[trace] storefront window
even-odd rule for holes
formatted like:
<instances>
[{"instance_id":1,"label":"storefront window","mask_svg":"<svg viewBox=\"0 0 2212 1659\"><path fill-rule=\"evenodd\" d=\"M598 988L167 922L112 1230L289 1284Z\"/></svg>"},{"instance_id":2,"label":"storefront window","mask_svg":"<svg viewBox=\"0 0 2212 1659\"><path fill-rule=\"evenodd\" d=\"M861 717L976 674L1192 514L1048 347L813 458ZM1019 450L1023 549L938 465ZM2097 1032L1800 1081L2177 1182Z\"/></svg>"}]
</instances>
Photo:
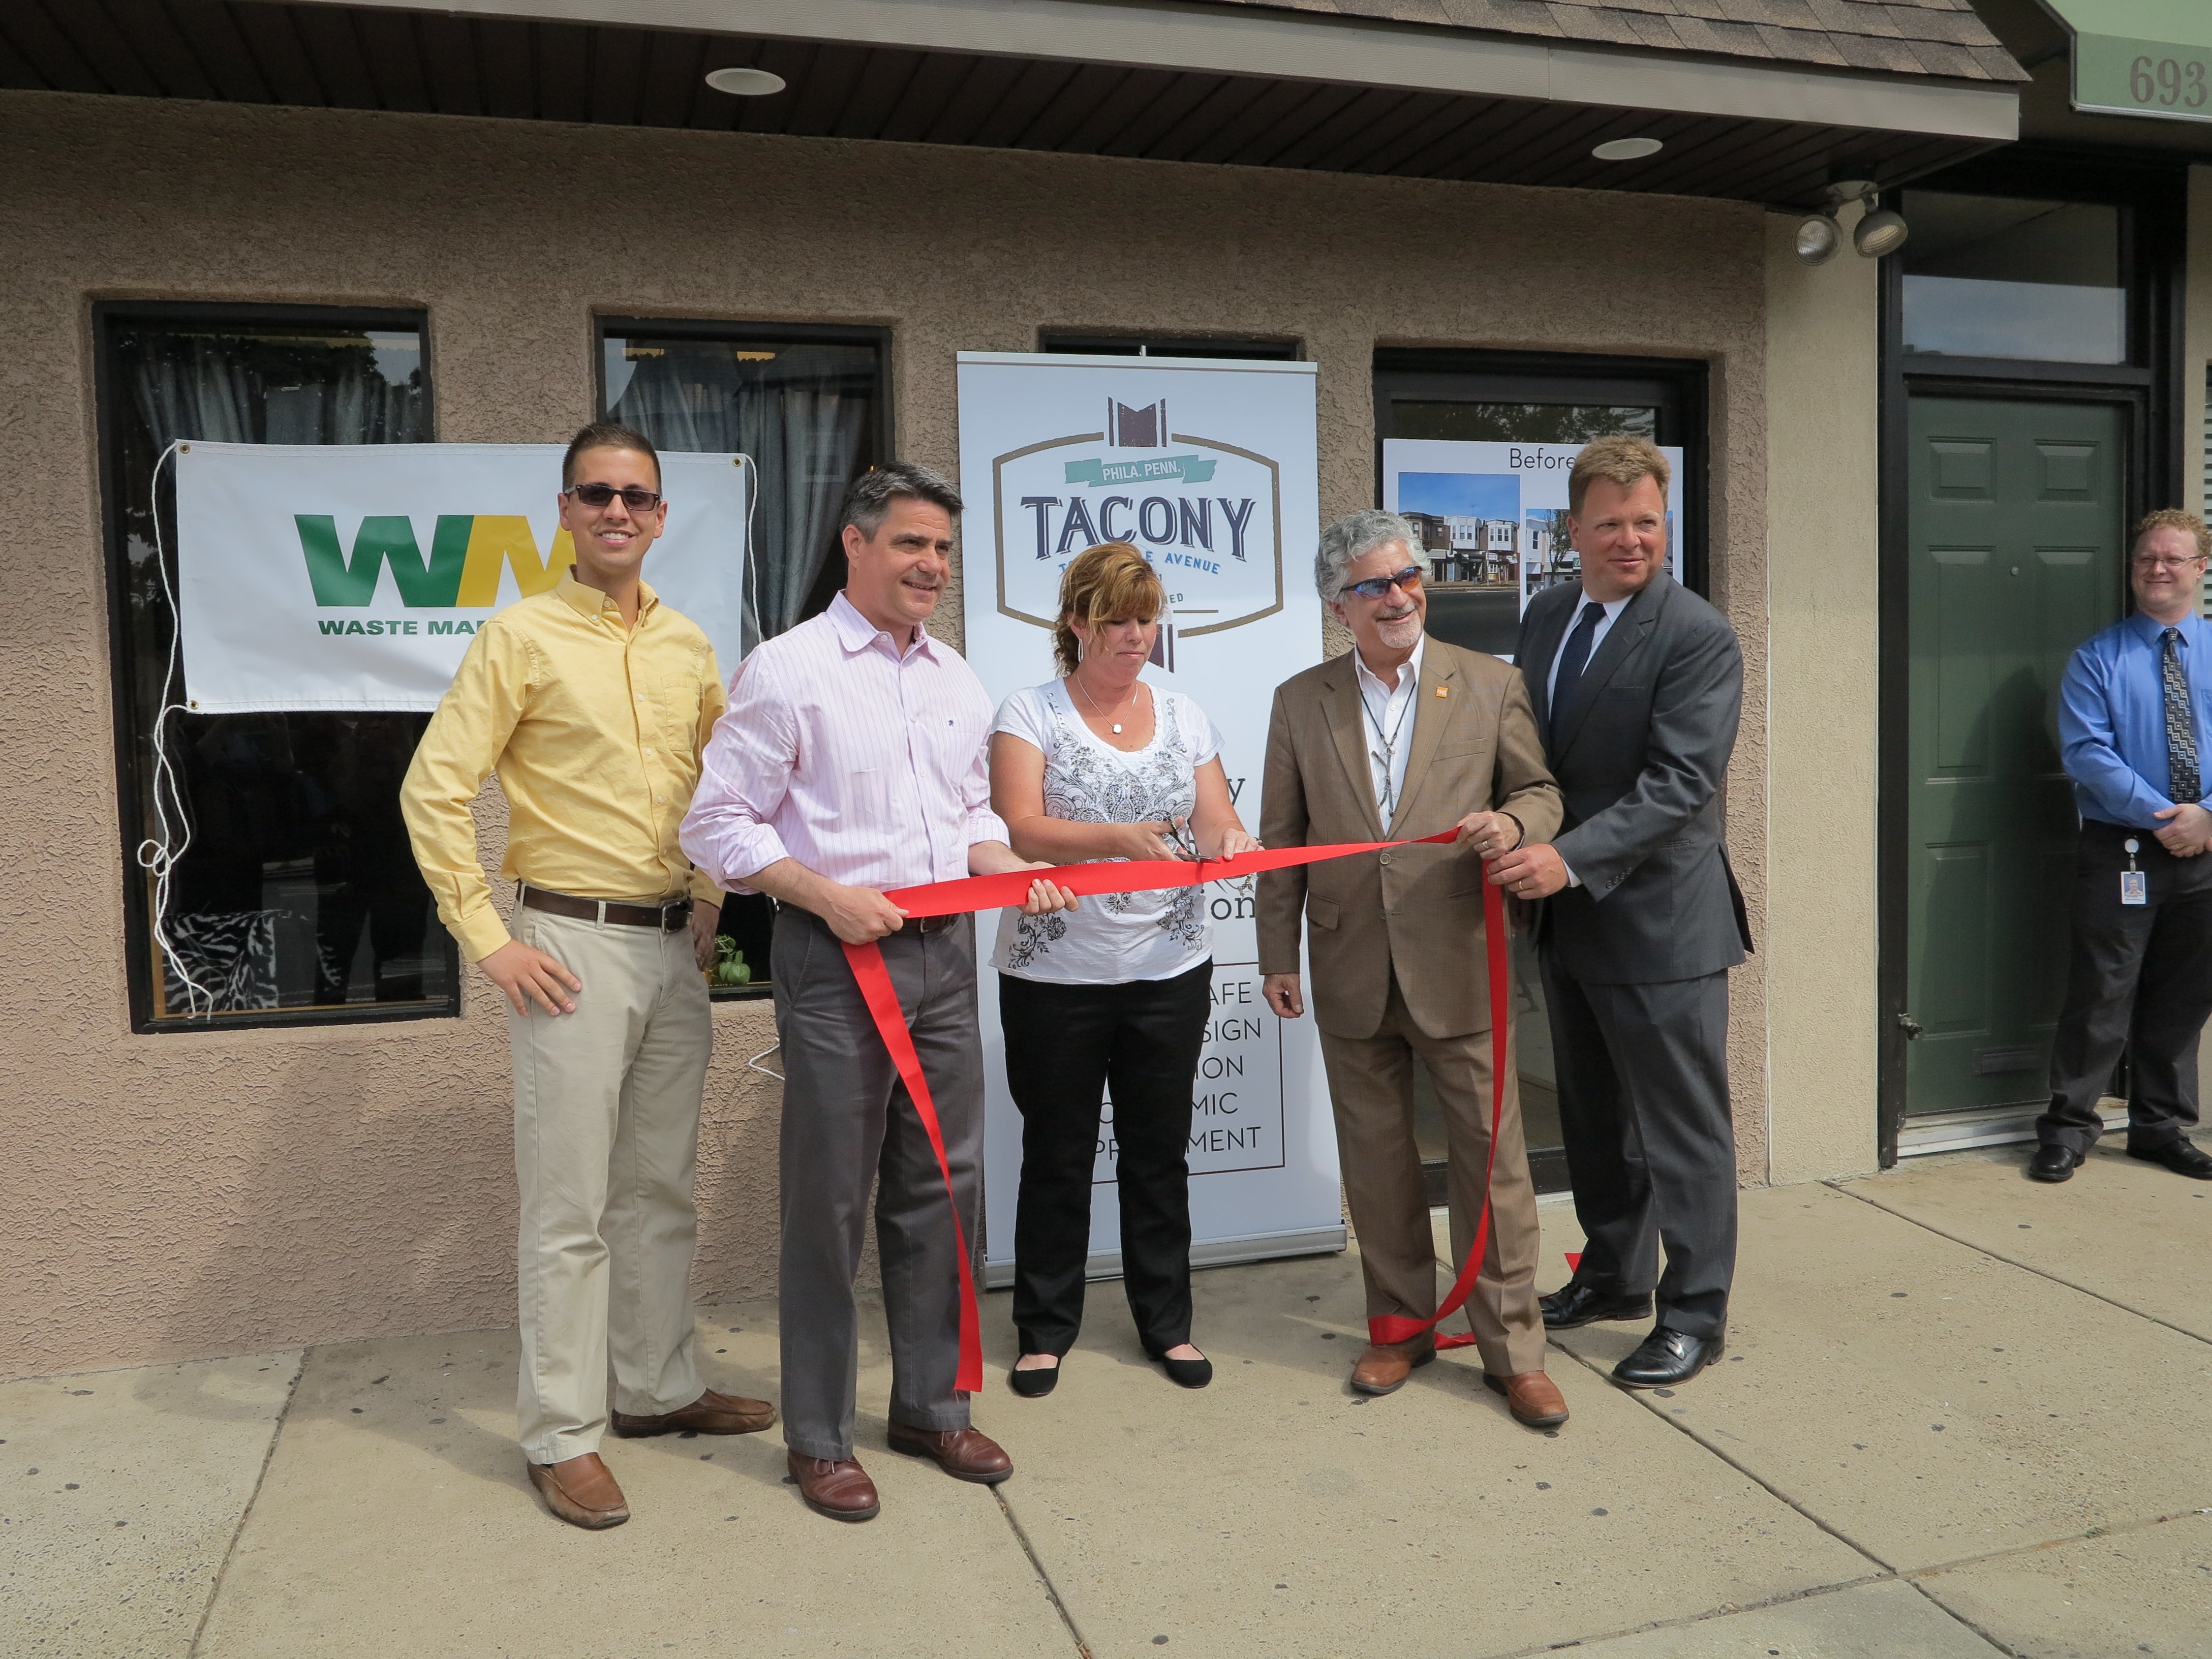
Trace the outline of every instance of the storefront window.
<instances>
[{"instance_id":1,"label":"storefront window","mask_svg":"<svg viewBox=\"0 0 2212 1659\"><path fill-rule=\"evenodd\" d=\"M141 1030L251 1020L325 1020L458 1012L456 952L416 868L398 805L398 786L428 717L411 714L270 713L204 716L173 708L161 720L173 637L173 472L155 464L173 440L302 444L428 441L432 433L420 318L295 310L114 307L100 313L100 370L127 866L134 1014ZM159 885L138 856L163 836L157 787L176 858L156 929Z\"/></svg>"},{"instance_id":2,"label":"storefront window","mask_svg":"<svg viewBox=\"0 0 2212 1659\"><path fill-rule=\"evenodd\" d=\"M2112 205L1906 190L1901 208L1911 231L1902 253L1904 349L1907 354L2105 364L2129 362L2127 295L2123 273L2123 210Z\"/></svg>"},{"instance_id":3,"label":"storefront window","mask_svg":"<svg viewBox=\"0 0 2212 1659\"><path fill-rule=\"evenodd\" d=\"M820 613L845 583L846 569L836 518L850 480L882 459L884 336L876 330L795 330L741 325L605 319L601 324L602 402L609 417L635 427L665 450L744 453L757 464L745 623L745 648ZM714 981L717 996L758 994L766 989L773 908L765 897L731 895L722 911L723 967Z\"/></svg>"}]
</instances>

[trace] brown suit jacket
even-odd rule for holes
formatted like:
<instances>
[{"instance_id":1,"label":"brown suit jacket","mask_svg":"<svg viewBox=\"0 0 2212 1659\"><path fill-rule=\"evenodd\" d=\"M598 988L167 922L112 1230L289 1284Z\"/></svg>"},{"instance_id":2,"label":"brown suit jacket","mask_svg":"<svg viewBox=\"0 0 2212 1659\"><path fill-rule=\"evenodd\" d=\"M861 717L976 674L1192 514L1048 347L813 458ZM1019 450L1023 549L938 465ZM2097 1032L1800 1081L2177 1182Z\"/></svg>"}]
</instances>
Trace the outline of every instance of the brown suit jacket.
<instances>
[{"instance_id":1,"label":"brown suit jacket","mask_svg":"<svg viewBox=\"0 0 2212 1659\"><path fill-rule=\"evenodd\" d=\"M1403 790L1393 824L1380 823L1352 653L1294 675L1276 690L1266 763L1259 836L1268 848L1416 838L1445 830L1473 811L1503 810L1522 822L1527 842L1549 842L1559 827L1563 810L1519 672L1498 659L1427 638ZM1365 854L1260 875L1255 907L1261 972L1299 972L1299 915L1310 922L1308 1000L1321 1030L1347 1039L1373 1036L1382 1019L1393 967L1410 1013L1425 1034L1443 1038L1490 1028L1480 858L1464 846L1440 844Z\"/></svg>"}]
</instances>

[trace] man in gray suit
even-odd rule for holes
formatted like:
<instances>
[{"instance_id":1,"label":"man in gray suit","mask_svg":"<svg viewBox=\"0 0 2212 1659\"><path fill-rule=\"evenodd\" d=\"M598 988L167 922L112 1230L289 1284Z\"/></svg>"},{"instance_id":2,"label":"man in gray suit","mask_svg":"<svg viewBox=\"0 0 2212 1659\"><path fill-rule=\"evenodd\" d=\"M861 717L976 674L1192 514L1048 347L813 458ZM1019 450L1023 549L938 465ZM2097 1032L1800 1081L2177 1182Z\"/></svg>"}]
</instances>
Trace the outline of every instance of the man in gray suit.
<instances>
[{"instance_id":1,"label":"man in gray suit","mask_svg":"<svg viewBox=\"0 0 2212 1659\"><path fill-rule=\"evenodd\" d=\"M1727 862L1718 799L1740 720L1742 671L1740 647L1726 619L1666 574L1668 460L1647 441L1620 435L1587 445L1571 471L1569 527L1582 562L1581 585L1553 586L1528 605L1516 650L1553 772L1565 794L1565 827L1551 844L1522 846L1494 864L1491 878L1523 899L1547 898L1538 935L1559 1081L1565 1151L1586 1247L1572 1282L1542 1303L1548 1329L1649 1316L1656 1287L1656 1327L1613 1376L1628 1388L1685 1382L1723 1354L1736 1237L1735 1152L1726 1069L1727 973L1751 947L1741 899Z\"/></svg>"}]
</instances>

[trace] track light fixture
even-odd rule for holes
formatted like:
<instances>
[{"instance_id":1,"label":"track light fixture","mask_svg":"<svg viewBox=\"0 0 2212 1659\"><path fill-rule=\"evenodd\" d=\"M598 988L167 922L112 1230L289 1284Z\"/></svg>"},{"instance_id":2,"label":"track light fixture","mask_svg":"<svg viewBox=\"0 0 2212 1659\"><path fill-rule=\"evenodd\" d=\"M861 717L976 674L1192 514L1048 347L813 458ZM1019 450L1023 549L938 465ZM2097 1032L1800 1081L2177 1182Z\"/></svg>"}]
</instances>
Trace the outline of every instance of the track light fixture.
<instances>
[{"instance_id":1,"label":"track light fixture","mask_svg":"<svg viewBox=\"0 0 2212 1659\"><path fill-rule=\"evenodd\" d=\"M1852 231L1851 243L1860 256L1875 259L1895 252L1905 243L1909 232L1905 221L1894 210L1875 208L1881 189L1873 180L1852 179L1832 183L1824 190L1824 203L1820 211L1800 222L1796 234L1795 251L1799 260L1811 266L1823 264L1840 251L1844 239L1838 215L1844 203L1856 201L1862 204L1862 216Z\"/></svg>"}]
</instances>

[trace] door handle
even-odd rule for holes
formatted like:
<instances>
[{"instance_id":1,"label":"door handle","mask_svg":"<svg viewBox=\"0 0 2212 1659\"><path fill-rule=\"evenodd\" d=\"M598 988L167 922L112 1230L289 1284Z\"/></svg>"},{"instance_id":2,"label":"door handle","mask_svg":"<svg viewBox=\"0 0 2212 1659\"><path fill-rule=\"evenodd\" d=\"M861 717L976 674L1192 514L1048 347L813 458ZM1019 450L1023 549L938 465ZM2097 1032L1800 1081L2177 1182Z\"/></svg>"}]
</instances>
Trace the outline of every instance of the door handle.
<instances>
[{"instance_id":1,"label":"door handle","mask_svg":"<svg viewBox=\"0 0 2212 1659\"><path fill-rule=\"evenodd\" d=\"M1916 1039L1923 1034L1923 1026L1908 1013L1901 1012L1897 1016L1897 1023L1905 1032L1908 1040Z\"/></svg>"}]
</instances>

